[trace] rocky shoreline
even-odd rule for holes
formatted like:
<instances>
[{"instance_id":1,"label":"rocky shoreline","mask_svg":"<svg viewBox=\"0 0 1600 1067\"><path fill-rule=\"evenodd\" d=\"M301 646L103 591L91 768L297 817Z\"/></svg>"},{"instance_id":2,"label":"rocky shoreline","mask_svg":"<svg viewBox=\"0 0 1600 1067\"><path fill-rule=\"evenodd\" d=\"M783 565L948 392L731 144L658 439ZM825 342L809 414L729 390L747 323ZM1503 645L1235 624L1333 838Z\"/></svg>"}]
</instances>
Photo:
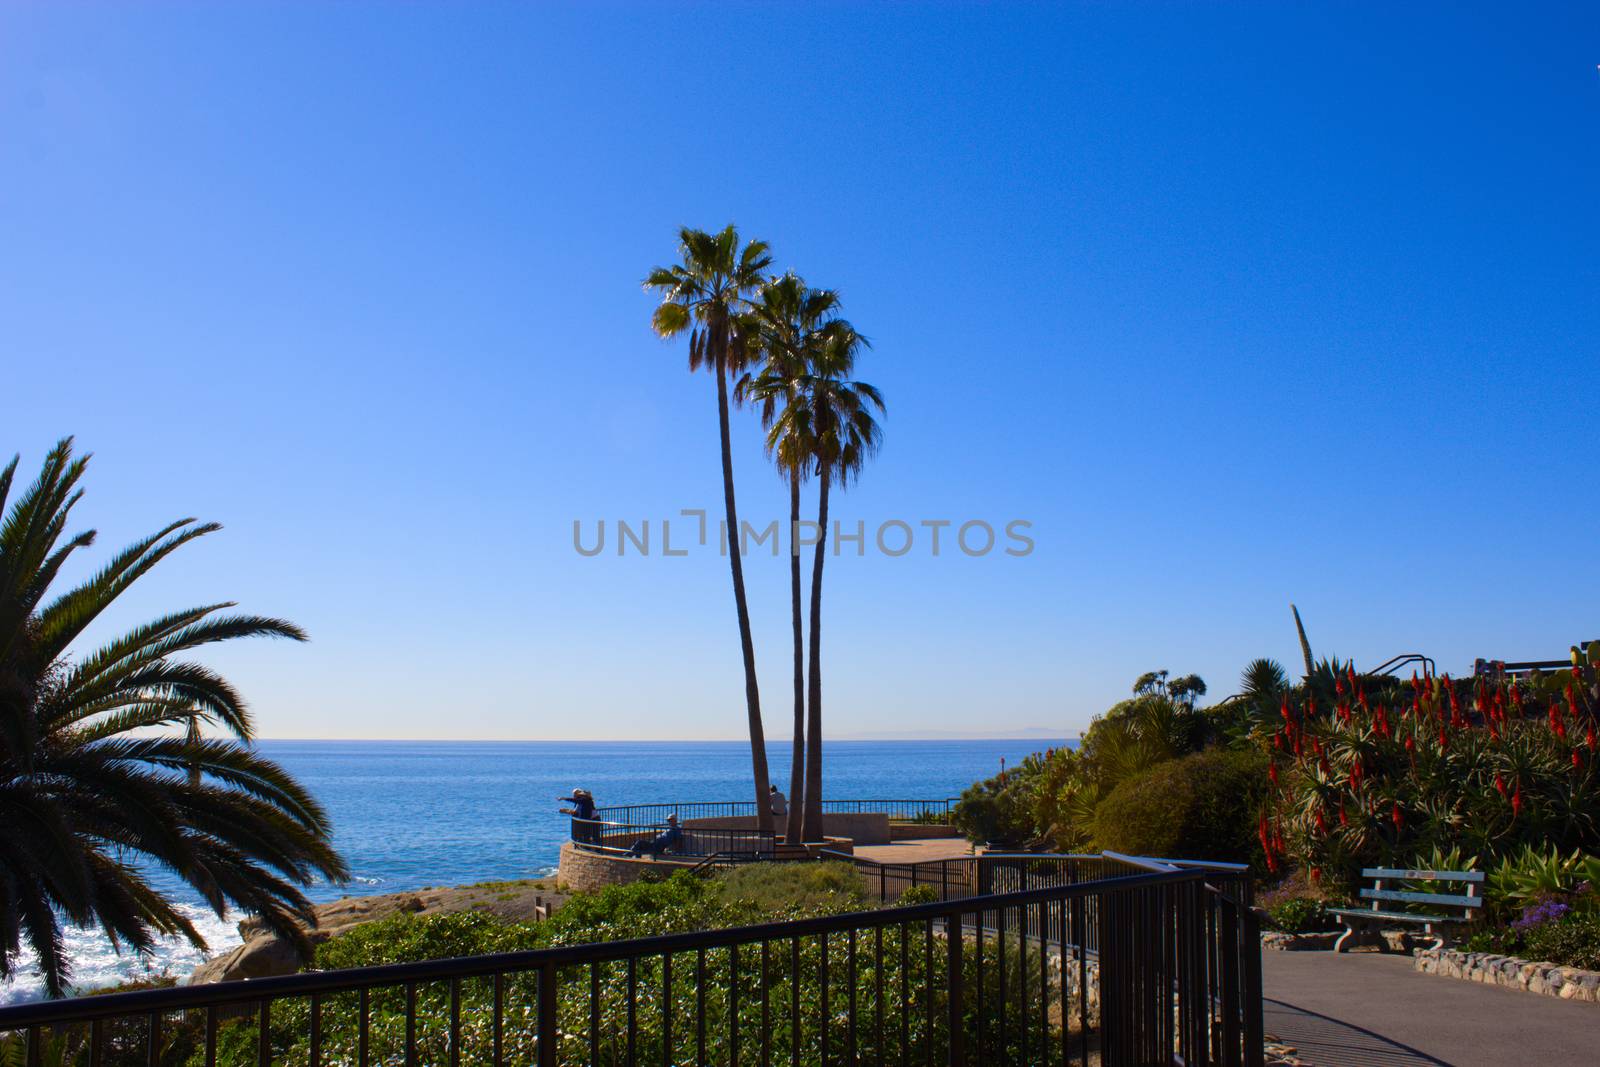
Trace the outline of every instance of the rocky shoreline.
<instances>
[{"instance_id":1,"label":"rocky shoreline","mask_svg":"<svg viewBox=\"0 0 1600 1067\"><path fill-rule=\"evenodd\" d=\"M365 924L400 914L429 915L479 911L505 921L532 921L543 918L566 898L552 880L494 881L458 887L432 888L373 896L347 897L314 907L316 926L307 931L314 946ZM184 982L191 985L279 976L298 972L304 963L293 945L263 928L258 919L248 917L237 925L243 944L203 962Z\"/></svg>"}]
</instances>

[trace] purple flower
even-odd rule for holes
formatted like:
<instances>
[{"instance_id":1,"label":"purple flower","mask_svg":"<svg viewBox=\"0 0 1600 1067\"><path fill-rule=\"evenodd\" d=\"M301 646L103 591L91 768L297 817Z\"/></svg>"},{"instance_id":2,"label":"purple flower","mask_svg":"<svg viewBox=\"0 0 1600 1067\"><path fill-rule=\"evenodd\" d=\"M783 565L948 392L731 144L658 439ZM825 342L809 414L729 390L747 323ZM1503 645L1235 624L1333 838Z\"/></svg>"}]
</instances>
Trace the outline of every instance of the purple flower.
<instances>
[{"instance_id":1,"label":"purple flower","mask_svg":"<svg viewBox=\"0 0 1600 1067\"><path fill-rule=\"evenodd\" d=\"M1534 927L1558 920L1568 913L1571 909L1566 903L1554 900L1545 900L1536 905L1525 908L1521 917L1512 923L1512 927L1519 932L1526 932Z\"/></svg>"}]
</instances>

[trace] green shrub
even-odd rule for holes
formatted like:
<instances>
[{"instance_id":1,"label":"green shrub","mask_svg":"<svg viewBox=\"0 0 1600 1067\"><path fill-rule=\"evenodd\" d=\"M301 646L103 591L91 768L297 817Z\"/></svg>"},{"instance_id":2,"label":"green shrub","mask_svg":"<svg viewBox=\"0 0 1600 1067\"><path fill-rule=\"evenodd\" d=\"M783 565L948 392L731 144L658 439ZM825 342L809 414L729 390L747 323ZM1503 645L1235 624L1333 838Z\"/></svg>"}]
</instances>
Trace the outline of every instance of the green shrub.
<instances>
[{"instance_id":1,"label":"green shrub","mask_svg":"<svg viewBox=\"0 0 1600 1067\"><path fill-rule=\"evenodd\" d=\"M1011 848L1022 848L1038 835L1025 777L1015 771L976 783L964 791L952 813L952 823L969 840L978 844L989 844Z\"/></svg>"},{"instance_id":2,"label":"green shrub","mask_svg":"<svg viewBox=\"0 0 1600 1067\"><path fill-rule=\"evenodd\" d=\"M539 931L536 923L508 923L481 912L471 911L446 914L424 915L401 913L361 925L318 946L313 964L317 969L330 970L532 949L538 947Z\"/></svg>"},{"instance_id":3,"label":"green shrub","mask_svg":"<svg viewBox=\"0 0 1600 1067\"><path fill-rule=\"evenodd\" d=\"M896 903L899 907L938 902L940 898L939 892L933 886L923 885L916 885L908 888L902 892Z\"/></svg>"},{"instance_id":4,"label":"green shrub","mask_svg":"<svg viewBox=\"0 0 1600 1067\"><path fill-rule=\"evenodd\" d=\"M831 913L877 907L875 899L869 899L864 881L855 867L846 862L830 861L817 863L754 863L724 872L711 882L713 892L725 903L738 909L755 908L768 917L801 913Z\"/></svg>"},{"instance_id":5,"label":"green shrub","mask_svg":"<svg viewBox=\"0 0 1600 1067\"><path fill-rule=\"evenodd\" d=\"M1579 887L1600 888L1600 856L1588 856L1577 850L1566 856L1553 845L1545 847L1527 845L1506 857L1488 872L1486 879L1486 899L1494 913L1507 915L1550 898L1575 898L1568 902L1580 906L1594 907L1598 898L1592 893L1578 893Z\"/></svg>"},{"instance_id":6,"label":"green shrub","mask_svg":"<svg viewBox=\"0 0 1600 1067\"><path fill-rule=\"evenodd\" d=\"M1558 920L1534 926L1522 935L1519 955L1528 959L1593 970L1600 970L1600 915L1593 913L1571 912Z\"/></svg>"},{"instance_id":7,"label":"green shrub","mask_svg":"<svg viewBox=\"0 0 1600 1067\"><path fill-rule=\"evenodd\" d=\"M1266 910L1267 922L1273 929L1289 933L1296 933L1328 930L1335 926L1322 901L1303 897L1285 899Z\"/></svg>"},{"instance_id":8,"label":"green shrub","mask_svg":"<svg viewBox=\"0 0 1600 1067\"><path fill-rule=\"evenodd\" d=\"M1100 849L1138 855L1258 863L1259 851L1255 832L1259 812L1266 795L1263 757L1254 751L1213 749L1160 763L1118 785L1095 809L1092 836Z\"/></svg>"}]
</instances>

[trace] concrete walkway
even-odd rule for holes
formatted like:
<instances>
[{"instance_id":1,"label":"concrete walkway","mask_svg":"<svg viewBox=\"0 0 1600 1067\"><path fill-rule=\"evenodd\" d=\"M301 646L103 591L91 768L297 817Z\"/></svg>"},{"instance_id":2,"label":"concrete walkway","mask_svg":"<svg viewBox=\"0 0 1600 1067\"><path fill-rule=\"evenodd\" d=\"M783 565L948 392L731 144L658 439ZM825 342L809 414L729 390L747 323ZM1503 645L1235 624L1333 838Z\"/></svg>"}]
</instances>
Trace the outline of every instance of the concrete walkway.
<instances>
[{"instance_id":1,"label":"concrete walkway","mask_svg":"<svg viewBox=\"0 0 1600 1067\"><path fill-rule=\"evenodd\" d=\"M1600 1005L1575 1002L1414 972L1408 955L1368 953L1290 952L1264 950L1265 1032L1296 1048L1298 1057L1318 1067L1384 1067L1404 1065L1587 1067L1600 1063Z\"/></svg>"},{"instance_id":2,"label":"concrete walkway","mask_svg":"<svg viewBox=\"0 0 1600 1067\"><path fill-rule=\"evenodd\" d=\"M973 854L971 846L964 838L944 837L903 840L885 845L857 846L853 851L855 856L881 863L911 863L945 859L970 858Z\"/></svg>"}]
</instances>

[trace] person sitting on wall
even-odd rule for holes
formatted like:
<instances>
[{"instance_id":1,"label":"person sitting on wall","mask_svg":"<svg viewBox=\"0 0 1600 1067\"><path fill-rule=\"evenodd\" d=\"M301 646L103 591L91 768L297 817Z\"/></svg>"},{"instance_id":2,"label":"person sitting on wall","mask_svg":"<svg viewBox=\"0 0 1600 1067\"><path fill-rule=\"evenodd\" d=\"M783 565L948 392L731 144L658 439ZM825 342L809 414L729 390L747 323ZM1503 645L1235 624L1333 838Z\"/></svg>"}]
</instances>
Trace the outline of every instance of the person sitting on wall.
<instances>
[{"instance_id":1,"label":"person sitting on wall","mask_svg":"<svg viewBox=\"0 0 1600 1067\"><path fill-rule=\"evenodd\" d=\"M787 816L787 803L785 795L774 785L769 787L769 799L771 813L776 817L783 818Z\"/></svg>"},{"instance_id":2,"label":"person sitting on wall","mask_svg":"<svg viewBox=\"0 0 1600 1067\"><path fill-rule=\"evenodd\" d=\"M639 857L648 854L653 858L659 857L681 843L683 835L676 814L668 814L666 828L654 837L649 839L640 839L629 848L628 856Z\"/></svg>"}]
</instances>

